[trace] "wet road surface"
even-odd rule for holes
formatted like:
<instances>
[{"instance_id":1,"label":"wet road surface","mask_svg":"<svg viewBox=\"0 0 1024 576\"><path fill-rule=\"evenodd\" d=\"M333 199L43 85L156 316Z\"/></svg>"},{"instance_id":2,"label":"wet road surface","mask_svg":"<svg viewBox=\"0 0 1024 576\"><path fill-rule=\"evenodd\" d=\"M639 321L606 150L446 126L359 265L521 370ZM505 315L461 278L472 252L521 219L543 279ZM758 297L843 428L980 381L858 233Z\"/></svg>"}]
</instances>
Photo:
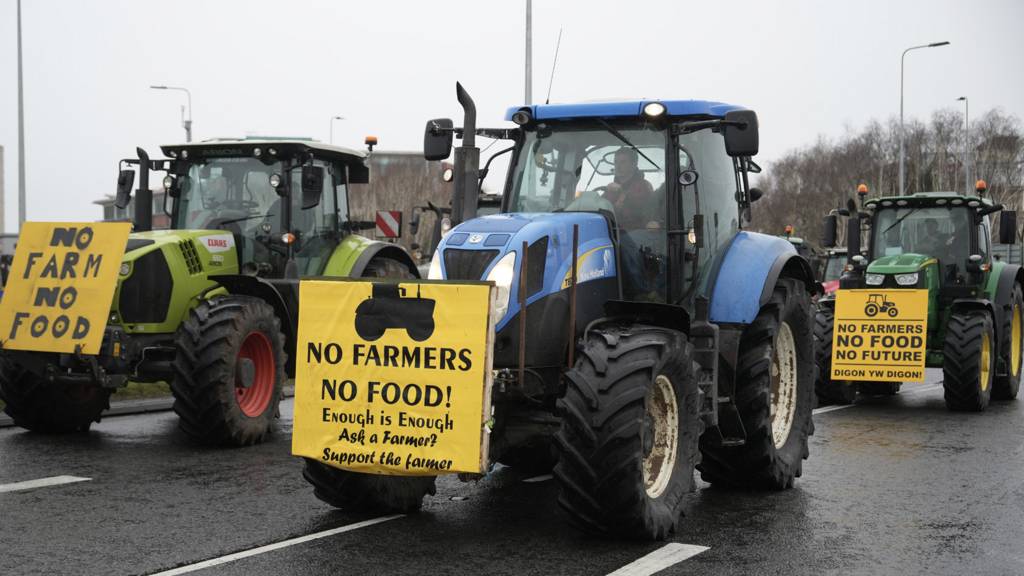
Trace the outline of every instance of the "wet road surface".
<instances>
[{"instance_id":1,"label":"wet road surface","mask_svg":"<svg viewBox=\"0 0 1024 576\"><path fill-rule=\"evenodd\" d=\"M795 489L772 494L716 490L703 483L688 500L680 531L667 543L613 541L583 536L567 526L555 505L556 487L548 477L529 478L507 467L474 484L443 476L420 514L389 519L338 512L317 501L301 475L301 461L290 456L291 400L284 403L278 433L265 445L231 450L195 447L177 429L176 416L169 412L107 418L87 435L45 437L14 428L0 428L0 574L153 574L178 568L178 573L243 575L412 574L611 574L647 574L662 567L660 574L1024 574L1024 401L992 404L985 414L947 413L934 371L924 385L908 384L897 398L862 398L852 407L818 409L810 459ZM51 478L52 485L26 488L16 483Z\"/></svg>"}]
</instances>

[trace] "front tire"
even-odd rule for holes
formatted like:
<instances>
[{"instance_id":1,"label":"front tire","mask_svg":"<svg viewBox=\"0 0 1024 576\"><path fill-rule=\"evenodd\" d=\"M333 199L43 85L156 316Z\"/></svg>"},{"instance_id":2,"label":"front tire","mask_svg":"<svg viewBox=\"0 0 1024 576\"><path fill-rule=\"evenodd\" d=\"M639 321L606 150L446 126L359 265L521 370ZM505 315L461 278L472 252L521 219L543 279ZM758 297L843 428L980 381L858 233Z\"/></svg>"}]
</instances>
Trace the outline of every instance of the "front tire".
<instances>
[{"instance_id":1,"label":"front tire","mask_svg":"<svg viewBox=\"0 0 1024 576\"><path fill-rule=\"evenodd\" d=\"M987 408L991 394L996 352L994 331L990 315L985 310L954 310L950 317L944 346L943 381L945 401L948 409L955 411L982 411Z\"/></svg>"},{"instance_id":2,"label":"front tire","mask_svg":"<svg viewBox=\"0 0 1024 576\"><path fill-rule=\"evenodd\" d=\"M682 332L646 326L614 326L590 330L576 366L568 375L568 389L557 405L564 416L556 440L560 453L554 474L560 488L559 503L574 524L588 532L607 533L633 538L663 539L675 530L682 512L683 496L694 489L694 468L699 460L698 439L704 427L698 413L701 395L696 381L692 347Z\"/></svg>"},{"instance_id":3,"label":"front tire","mask_svg":"<svg viewBox=\"0 0 1024 576\"><path fill-rule=\"evenodd\" d=\"M832 352L833 346L834 312L831 308L823 306L816 311L813 334L815 343L815 359L817 367L817 375L815 383L816 394L821 404L831 403L844 405L853 403L856 397L857 389L853 382L841 380L832 380L831 375Z\"/></svg>"},{"instance_id":4,"label":"front tire","mask_svg":"<svg viewBox=\"0 0 1024 576\"><path fill-rule=\"evenodd\" d=\"M284 380L286 359L280 322L271 306L261 299L247 296L219 296L200 303L178 330L175 343L177 350L174 366L175 377L172 383L174 410L180 418L179 426L188 436L202 443L246 446L262 442L272 428L277 412Z\"/></svg>"},{"instance_id":5,"label":"front tire","mask_svg":"<svg viewBox=\"0 0 1024 576\"><path fill-rule=\"evenodd\" d=\"M112 390L93 384L52 382L36 375L25 369L11 364L7 359L0 361L0 399L5 402L4 410L13 420L16 425L35 432L48 433L68 433L78 431L88 431L92 423L100 421L102 412L109 407L109 400Z\"/></svg>"},{"instance_id":6,"label":"front tire","mask_svg":"<svg viewBox=\"0 0 1024 576\"><path fill-rule=\"evenodd\" d=\"M808 436L813 433L812 408L815 373L810 310L810 298L800 281L782 277L776 286L771 298L741 336L736 378L735 403L746 432L745 444L738 446L725 446L713 435L705 435L701 442L703 460L699 468L704 480L714 484L743 488L780 490L791 487L802 472L802 461L808 457Z\"/></svg>"},{"instance_id":7,"label":"front tire","mask_svg":"<svg viewBox=\"0 0 1024 576\"><path fill-rule=\"evenodd\" d=\"M1004 365L1006 369L1006 375L999 375L994 378L991 396L992 400L1012 400L1016 398L1020 387L1022 364L1022 356L1024 356L1024 294L1019 284L1014 284L1009 310L1003 310L1003 318L1004 324L1003 331L1004 337L1000 347Z\"/></svg>"}]
</instances>

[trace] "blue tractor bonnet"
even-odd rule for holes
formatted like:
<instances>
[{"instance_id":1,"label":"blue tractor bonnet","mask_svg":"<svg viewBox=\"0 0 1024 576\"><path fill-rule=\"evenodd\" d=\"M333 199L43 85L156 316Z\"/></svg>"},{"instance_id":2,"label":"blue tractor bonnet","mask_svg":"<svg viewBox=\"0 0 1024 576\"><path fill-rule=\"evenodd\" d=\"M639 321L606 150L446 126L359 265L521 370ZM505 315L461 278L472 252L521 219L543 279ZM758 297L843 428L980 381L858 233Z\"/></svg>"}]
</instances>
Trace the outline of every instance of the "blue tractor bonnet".
<instances>
[{"instance_id":1,"label":"blue tractor bonnet","mask_svg":"<svg viewBox=\"0 0 1024 576\"><path fill-rule=\"evenodd\" d=\"M534 119L539 120L578 119L590 117L622 117L639 116L647 103L658 102L664 105L669 116L699 116L722 117L729 111L745 109L743 107L719 102L699 100L668 100L646 99L642 100L596 102L565 104L540 104L529 106L509 107L506 112L505 120L511 121L514 113L524 108L529 108Z\"/></svg>"}]
</instances>

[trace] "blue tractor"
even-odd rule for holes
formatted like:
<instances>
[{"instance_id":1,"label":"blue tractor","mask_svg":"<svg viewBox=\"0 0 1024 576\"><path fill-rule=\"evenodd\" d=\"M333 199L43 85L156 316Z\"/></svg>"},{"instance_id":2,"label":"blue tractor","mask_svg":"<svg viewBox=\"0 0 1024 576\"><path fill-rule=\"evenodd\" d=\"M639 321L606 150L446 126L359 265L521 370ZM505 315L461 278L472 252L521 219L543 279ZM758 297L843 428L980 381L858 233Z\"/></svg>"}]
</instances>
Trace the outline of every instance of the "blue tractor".
<instances>
[{"instance_id":1,"label":"blue tractor","mask_svg":"<svg viewBox=\"0 0 1024 576\"><path fill-rule=\"evenodd\" d=\"M463 140L455 152L454 228L444 236L430 263L430 279L494 281L498 288L494 367L494 420L490 449L493 461L536 471L552 468L560 490L559 503L573 523L587 531L637 538L664 538L678 526L685 494L695 489L694 470L713 485L747 489L781 490L792 486L808 453L815 374L811 297L817 286L810 266L785 239L744 231L760 191L748 185L748 173L757 172L758 130L756 113L737 106L697 100L651 100L514 107L505 114L516 128L476 129L474 103L460 85L456 89L466 117L461 128L448 119L430 120L425 133L425 156L432 161L449 157L455 135ZM322 500L340 507L414 511L434 486L433 479L375 476L337 470L308 459L305 474ZM476 136L508 140L511 157L499 214L474 218L479 186L490 165L480 170Z\"/></svg>"}]
</instances>

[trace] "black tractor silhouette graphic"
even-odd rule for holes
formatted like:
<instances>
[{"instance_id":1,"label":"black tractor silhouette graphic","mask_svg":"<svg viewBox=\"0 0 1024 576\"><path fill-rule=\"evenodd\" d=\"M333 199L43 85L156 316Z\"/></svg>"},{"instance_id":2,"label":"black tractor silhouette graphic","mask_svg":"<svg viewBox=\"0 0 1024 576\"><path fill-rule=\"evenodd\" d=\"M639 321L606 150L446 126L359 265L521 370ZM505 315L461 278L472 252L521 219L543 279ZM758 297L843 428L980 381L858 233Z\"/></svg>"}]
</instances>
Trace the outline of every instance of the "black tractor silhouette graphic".
<instances>
[{"instance_id":1,"label":"black tractor silhouette graphic","mask_svg":"<svg viewBox=\"0 0 1024 576\"><path fill-rule=\"evenodd\" d=\"M898 310L893 302L888 301L884 294L870 294L864 309L865 314L869 317L873 317L881 312L886 314L890 317L895 318L898 314Z\"/></svg>"},{"instance_id":2,"label":"black tractor silhouette graphic","mask_svg":"<svg viewBox=\"0 0 1024 576\"><path fill-rule=\"evenodd\" d=\"M355 321L355 329L359 336L366 341L373 341L379 339L387 329L404 329L412 340L419 342L429 339L435 328L433 315L436 300L420 298L418 287L416 298L405 298L405 288L391 283L373 283L372 296L359 304L356 310Z\"/></svg>"}]
</instances>

